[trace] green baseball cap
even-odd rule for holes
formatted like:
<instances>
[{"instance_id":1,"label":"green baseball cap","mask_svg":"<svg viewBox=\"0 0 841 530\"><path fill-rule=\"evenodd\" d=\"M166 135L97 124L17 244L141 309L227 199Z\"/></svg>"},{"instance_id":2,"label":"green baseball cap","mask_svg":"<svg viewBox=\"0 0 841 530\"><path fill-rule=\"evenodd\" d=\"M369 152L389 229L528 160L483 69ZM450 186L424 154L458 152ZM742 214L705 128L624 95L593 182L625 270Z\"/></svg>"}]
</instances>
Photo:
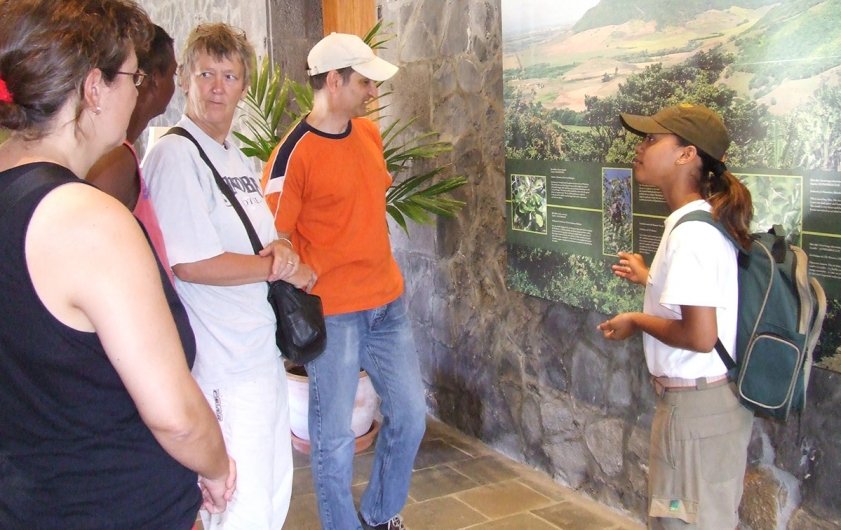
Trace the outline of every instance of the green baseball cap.
<instances>
[{"instance_id":1,"label":"green baseball cap","mask_svg":"<svg viewBox=\"0 0 841 530\"><path fill-rule=\"evenodd\" d=\"M643 136L647 134L672 133L682 138L716 160L723 161L725 153L730 143L730 138L720 116L705 106L683 103L675 106L664 108L652 116L643 116L624 113L620 113L620 118L623 126L631 132Z\"/></svg>"}]
</instances>

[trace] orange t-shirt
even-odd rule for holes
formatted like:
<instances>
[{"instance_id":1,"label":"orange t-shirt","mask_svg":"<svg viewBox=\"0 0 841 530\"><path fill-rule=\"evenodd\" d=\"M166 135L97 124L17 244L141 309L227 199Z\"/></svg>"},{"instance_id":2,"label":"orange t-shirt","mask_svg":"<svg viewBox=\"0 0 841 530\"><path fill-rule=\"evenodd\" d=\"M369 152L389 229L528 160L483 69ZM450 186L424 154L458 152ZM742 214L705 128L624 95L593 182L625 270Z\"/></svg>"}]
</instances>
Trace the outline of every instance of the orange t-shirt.
<instances>
[{"instance_id":1,"label":"orange t-shirt","mask_svg":"<svg viewBox=\"0 0 841 530\"><path fill-rule=\"evenodd\" d=\"M393 302L403 291L403 279L391 250L386 219L385 194L392 180L386 168L381 137L374 123L364 117L351 120L347 131L338 135L324 133L313 128L303 121L276 147L264 170L263 183L267 202L275 217L275 226L280 233L288 233L303 262L313 267L319 277L312 293L321 296L325 314L332 315L371 309Z\"/></svg>"}]
</instances>

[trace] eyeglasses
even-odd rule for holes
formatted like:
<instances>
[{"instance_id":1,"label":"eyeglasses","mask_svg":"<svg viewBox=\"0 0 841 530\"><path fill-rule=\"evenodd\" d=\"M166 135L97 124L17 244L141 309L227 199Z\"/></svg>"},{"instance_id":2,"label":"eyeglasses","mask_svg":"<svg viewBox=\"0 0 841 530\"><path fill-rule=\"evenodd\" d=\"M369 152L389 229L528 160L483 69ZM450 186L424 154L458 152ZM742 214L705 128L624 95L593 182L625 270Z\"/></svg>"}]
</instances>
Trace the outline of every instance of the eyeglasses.
<instances>
[{"instance_id":1,"label":"eyeglasses","mask_svg":"<svg viewBox=\"0 0 841 530\"><path fill-rule=\"evenodd\" d=\"M139 70L135 72L128 72L118 71L114 73L117 74L132 76L132 80L135 86L138 87L142 84L147 74Z\"/></svg>"}]
</instances>

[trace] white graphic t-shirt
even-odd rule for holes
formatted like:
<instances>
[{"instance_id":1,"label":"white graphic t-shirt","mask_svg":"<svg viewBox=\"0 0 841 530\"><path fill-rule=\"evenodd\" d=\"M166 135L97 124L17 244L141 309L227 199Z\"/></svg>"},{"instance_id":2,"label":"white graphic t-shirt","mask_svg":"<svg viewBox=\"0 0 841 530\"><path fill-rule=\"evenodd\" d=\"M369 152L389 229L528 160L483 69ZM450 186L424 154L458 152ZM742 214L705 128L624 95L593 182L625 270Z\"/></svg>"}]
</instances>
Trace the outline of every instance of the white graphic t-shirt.
<instances>
[{"instance_id":1,"label":"white graphic t-shirt","mask_svg":"<svg viewBox=\"0 0 841 530\"><path fill-rule=\"evenodd\" d=\"M211 171L189 139L168 134L155 144L144 159L143 170L163 234L170 265L201 261L227 252L253 254L253 249L241 220L218 188ZM267 283L261 282L236 286L214 286L186 282L175 277L175 287L187 309L197 342L197 356L192 372L201 385L243 379L267 369L278 360L279 353L275 341L276 319L267 301ZM264 245L277 238L272 216L263 198L261 188L252 166L228 136L224 146L213 140L185 116L177 124L193 135L223 178L233 190Z\"/></svg>"}]
</instances>

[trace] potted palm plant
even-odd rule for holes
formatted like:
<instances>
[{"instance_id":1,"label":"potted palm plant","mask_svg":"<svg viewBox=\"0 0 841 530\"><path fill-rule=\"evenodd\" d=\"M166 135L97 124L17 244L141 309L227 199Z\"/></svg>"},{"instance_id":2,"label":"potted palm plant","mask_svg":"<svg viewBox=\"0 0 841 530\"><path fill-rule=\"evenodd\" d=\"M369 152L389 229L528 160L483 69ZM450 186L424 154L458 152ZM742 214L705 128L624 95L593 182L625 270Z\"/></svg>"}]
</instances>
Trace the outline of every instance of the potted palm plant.
<instances>
[{"instance_id":1,"label":"potted palm plant","mask_svg":"<svg viewBox=\"0 0 841 530\"><path fill-rule=\"evenodd\" d=\"M385 159L394 184L386 191L387 212L408 236L408 221L423 224L433 223L436 216L453 217L465 204L451 197L450 192L466 184L467 180L463 175L441 177L447 165L433 165L437 157L452 150L452 143L440 140L437 132L427 132L411 135L417 117L404 120L395 120L382 131ZM233 132L242 145L244 155L266 162L279 142L312 109L313 91L308 85L296 82L285 75L265 57L252 71L251 83L244 99L246 106L241 125L241 132ZM300 452L308 452L308 380L303 366L287 365L286 369L293 440L293 444ZM364 370L360 370L360 377L354 409L352 428L357 437L356 447L357 453L371 445L380 425L374 420L378 400L370 380ZM362 39L374 49L381 48L391 37L381 35L382 23L377 23ZM384 105L371 110L383 120ZM415 172L418 168L432 166L433 168Z\"/></svg>"},{"instance_id":2,"label":"potted palm plant","mask_svg":"<svg viewBox=\"0 0 841 530\"><path fill-rule=\"evenodd\" d=\"M452 143L439 139L439 134L433 131L411 134L418 117L405 120L396 119L382 131L385 161L395 181L386 193L387 211L394 221L408 234L408 221L423 224L435 223L435 216L453 217L465 204L448 194L467 183L466 177L459 175L439 178L449 165L441 165L413 174L414 169L434 162L439 155L452 151ZM312 108L313 89L286 77L277 65L272 65L267 56L252 71L251 83L245 97L246 109L241 123L243 131L233 133L242 144L242 150L245 155L266 162L278 143ZM380 21L362 39L374 49L381 49L393 37L383 34ZM382 111L387 107L381 106L370 110L383 120ZM391 94L385 92L380 98Z\"/></svg>"}]
</instances>

